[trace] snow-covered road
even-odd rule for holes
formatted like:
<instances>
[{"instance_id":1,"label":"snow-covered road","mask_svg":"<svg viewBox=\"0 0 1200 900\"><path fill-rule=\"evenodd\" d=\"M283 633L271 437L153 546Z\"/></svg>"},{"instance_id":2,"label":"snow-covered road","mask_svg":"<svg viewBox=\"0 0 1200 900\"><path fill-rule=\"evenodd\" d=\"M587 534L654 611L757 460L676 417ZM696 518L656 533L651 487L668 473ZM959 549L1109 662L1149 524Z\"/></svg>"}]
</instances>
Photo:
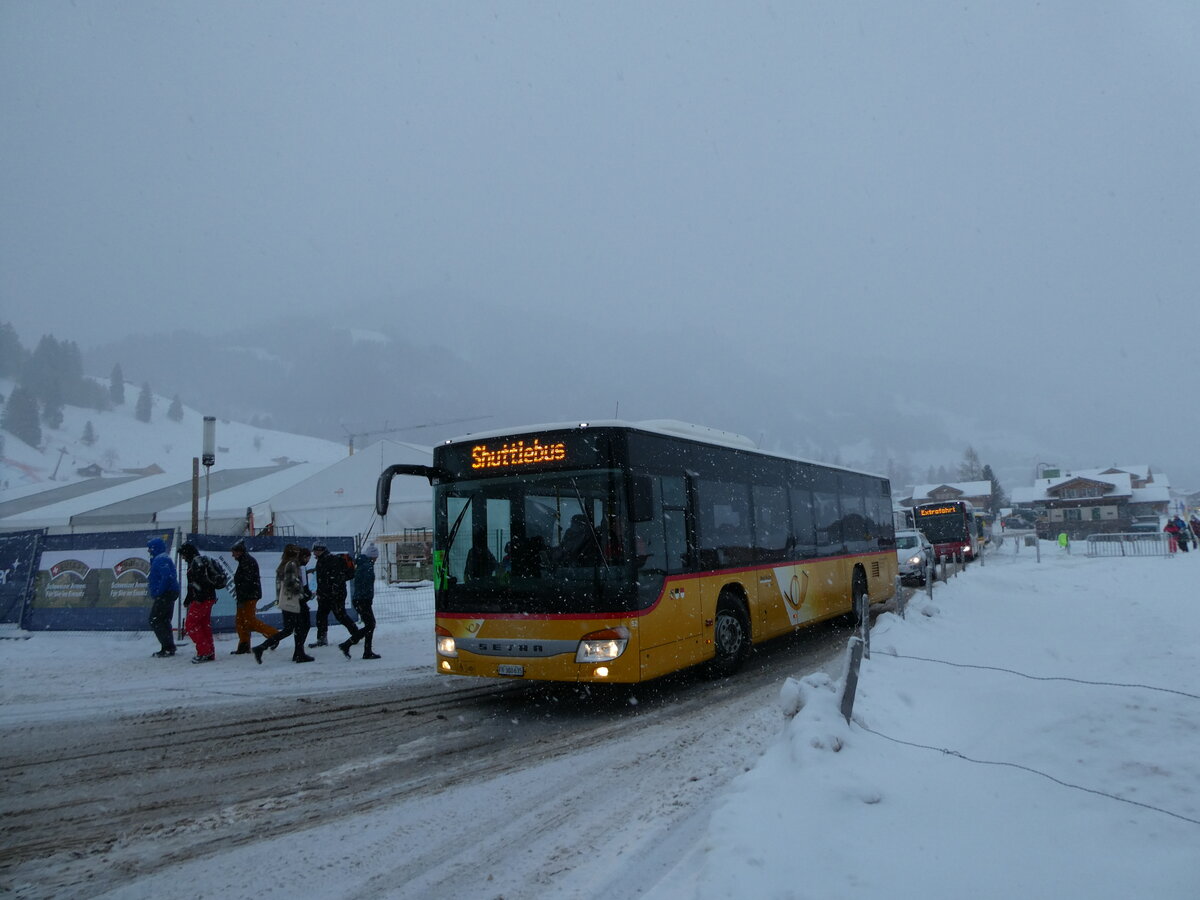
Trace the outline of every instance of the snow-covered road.
<instances>
[{"instance_id":1,"label":"snow-covered road","mask_svg":"<svg viewBox=\"0 0 1200 900\"><path fill-rule=\"evenodd\" d=\"M759 648L743 673L713 682L694 672L630 690L582 695L572 689L442 678L426 665L348 663L327 647L313 666L294 667L278 652L260 668L240 657L197 668L178 660L141 660L150 643L127 636L36 635L28 642L6 642L6 677L21 669L33 680L41 654L24 644L58 642L67 650L106 644L140 656L120 663L148 676L130 676L127 692L106 677L97 651L90 679L86 658L74 670L55 661L45 704L35 703L36 680L10 698L0 763L4 796L0 879L19 896L165 896L188 884L196 896L294 895L299 887L318 895L519 897L551 894L562 897L635 896L681 859L707 820L710 798L754 762L784 725L773 699L785 677L836 666L848 632L841 622ZM391 626L392 660L427 653L429 632L418 623Z\"/></svg>"}]
</instances>

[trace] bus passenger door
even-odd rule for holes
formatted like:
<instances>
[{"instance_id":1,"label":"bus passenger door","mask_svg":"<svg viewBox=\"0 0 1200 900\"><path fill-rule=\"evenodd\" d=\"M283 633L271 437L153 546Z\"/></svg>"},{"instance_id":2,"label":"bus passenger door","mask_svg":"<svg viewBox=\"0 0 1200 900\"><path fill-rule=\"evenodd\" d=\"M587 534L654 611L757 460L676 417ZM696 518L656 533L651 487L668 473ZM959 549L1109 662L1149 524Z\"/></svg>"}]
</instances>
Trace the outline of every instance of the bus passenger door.
<instances>
[{"instance_id":1,"label":"bus passenger door","mask_svg":"<svg viewBox=\"0 0 1200 900\"><path fill-rule=\"evenodd\" d=\"M652 516L648 521L635 523L638 556L645 557L639 568L639 581L657 591L657 598L644 598L653 604L639 620L639 644L643 652L680 642L694 643L701 633L699 580L694 576L691 514L688 509L686 485L683 476L654 476L654 500Z\"/></svg>"}]
</instances>

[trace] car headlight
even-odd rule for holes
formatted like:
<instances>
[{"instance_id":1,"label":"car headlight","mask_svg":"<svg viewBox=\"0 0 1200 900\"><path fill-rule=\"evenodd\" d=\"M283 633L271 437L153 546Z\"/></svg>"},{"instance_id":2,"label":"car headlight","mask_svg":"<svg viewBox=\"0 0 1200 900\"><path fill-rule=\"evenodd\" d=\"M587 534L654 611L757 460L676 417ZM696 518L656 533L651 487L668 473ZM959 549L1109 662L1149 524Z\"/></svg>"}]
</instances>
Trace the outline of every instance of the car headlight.
<instances>
[{"instance_id":1,"label":"car headlight","mask_svg":"<svg viewBox=\"0 0 1200 900\"><path fill-rule=\"evenodd\" d=\"M581 663L593 663L610 661L620 656L626 649L630 634L624 626L611 629L604 629L584 635L581 639L577 649L576 662Z\"/></svg>"},{"instance_id":2,"label":"car headlight","mask_svg":"<svg viewBox=\"0 0 1200 900\"><path fill-rule=\"evenodd\" d=\"M916 555L909 558L907 562L908 564L913 566L917 566L921 565L923 561L921 555Z\"/></svg>"}]
</instances>

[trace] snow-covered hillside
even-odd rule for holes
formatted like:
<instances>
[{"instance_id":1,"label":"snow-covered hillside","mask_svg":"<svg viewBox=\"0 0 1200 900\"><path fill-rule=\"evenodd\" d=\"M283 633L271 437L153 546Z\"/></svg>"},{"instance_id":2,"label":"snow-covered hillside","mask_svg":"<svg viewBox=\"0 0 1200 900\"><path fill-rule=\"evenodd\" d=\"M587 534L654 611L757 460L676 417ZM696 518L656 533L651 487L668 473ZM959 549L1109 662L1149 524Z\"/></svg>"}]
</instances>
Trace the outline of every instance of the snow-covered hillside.
<instances>
[{"instance_id":1,"label":"snow-covered hillside","mask_svg":"<svg viewBox=\"0 0 1200 900\"><path fill-rule=\"evenodd\" d=\"M155 397L150 423L141 422L135 416L138 388L127 384L125 402L107 411L66 406L61 427L53 430L42 423L42 446L36 449L9 432L4 430L4 449L0 461L0 495L34 488L39 485L77 480L95 473L94 465L104 474L118 474L126 470L143 470L154 467L186 479L192 472L192 459L202 454L203 413L183 406L183 417L177 422L167 418L171 398ZM269 466L285 460L330 463L346 455L347 447L330 441L259 428L237 422L218 420L216 429L217 465L222 468ZM0 391L7 399L15 385L9 380L0 380ZM96 440L89 446L82 438L89 421Z\"/></svg>"}]
</instances>

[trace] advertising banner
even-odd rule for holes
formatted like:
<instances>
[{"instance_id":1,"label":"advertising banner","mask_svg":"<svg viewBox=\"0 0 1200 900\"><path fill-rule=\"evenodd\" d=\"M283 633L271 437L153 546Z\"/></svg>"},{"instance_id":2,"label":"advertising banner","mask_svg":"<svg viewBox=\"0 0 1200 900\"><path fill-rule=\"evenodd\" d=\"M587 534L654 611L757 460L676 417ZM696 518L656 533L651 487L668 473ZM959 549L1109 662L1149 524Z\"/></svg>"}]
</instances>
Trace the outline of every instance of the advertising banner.
<instances>
[{"instance_id":1,"label":"advertising banner","mask_svg":"<svg viewBox=\"0 0 1200 900\"><path fill-rule=\"evenodd\" d=\"M19 623L25 606L32 589L39 544L44 532L39 530L0 534L0 623Z\"/></svg>"},{"instance_id":2,"label":"advertising banner","mask_svg":"<svg viewBox=\"0 0 1200 900\"><path fill-rule=\"evenodd\" d=\"M25 607L20 624L27 630L136 630L146 628L150 604L146 589L149 568L148 539L160 536L170 548L174 534L167 531L47 535L42 538L33 593Z\"/></svg>"},{"instance_id":3,"label":"advertising banner","mask_svg":"<svg viewBox=\"0 0 1200 900\"><path fill-rule=\"evenodd\" d=\"M22 599L12 601L20 613L21 627L28 630L147 630L150 602L147 593L149 567L148 540L154 537L162 537L174 559L177 548L174 531L138 531L63 535L22 534L2 536L7 539L24 536L24 541L0 540L0 566L15 560L5 579L21 582L19 560L32 559L40 548L38 561L28 563L33 577L24 576L25 587L13 587ZM263 590L260 617L274 625L282 618L272 603L275 597L275 573L283 548L291 542L309 548L320 540L334 553L355 551L354 537L255 537L242 538L259 564ZM230 573L230 585L218 591L218 601L213 609L212 624L215 632L233 632L236 607L232 591L232 577L237 567L229 549L238 538L229 536L185 535L205 555L217 559ZM180 581L186 593L186 572L180 567ZM310 573L310 587L316 588Z\"/></svg>"}]
</instances>

